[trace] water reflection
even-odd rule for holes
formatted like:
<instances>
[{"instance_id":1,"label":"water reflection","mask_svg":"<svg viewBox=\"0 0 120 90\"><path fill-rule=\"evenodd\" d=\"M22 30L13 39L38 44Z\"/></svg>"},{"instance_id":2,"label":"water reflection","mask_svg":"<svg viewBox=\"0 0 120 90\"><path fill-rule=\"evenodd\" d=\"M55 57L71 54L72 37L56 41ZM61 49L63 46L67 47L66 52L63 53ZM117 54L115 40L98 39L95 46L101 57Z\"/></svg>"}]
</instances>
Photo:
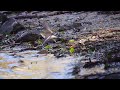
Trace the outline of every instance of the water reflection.
<instances>
[{"instance_id":1,"label":"water reflection","mask_svg":"<svg viewBox=\"0 0 120 90\"><path fill-rule=\"evenodd\" d=\"M0 75L2 78L13 79L67 79L75 77L73 76L72 75L72 69L74 65L76 59L72 56L65 57L61 58L58 59L53 56L55 55L49 54L45 56L45 55L38 54L37 55L38 51L23 51L25 52L14 53L14 56L13 53L5 52L0 53L0 58L1 56L2 60L0 60L0 62L4 62L4 64L1 64L0 67L1 67L0 71ZM19 62L20 60L24 62L22 65L20 62ZM4 65L6 65L7 66L5 69ZM7 65L6 64L7 62Z\"/></svg>"}]
</instances>

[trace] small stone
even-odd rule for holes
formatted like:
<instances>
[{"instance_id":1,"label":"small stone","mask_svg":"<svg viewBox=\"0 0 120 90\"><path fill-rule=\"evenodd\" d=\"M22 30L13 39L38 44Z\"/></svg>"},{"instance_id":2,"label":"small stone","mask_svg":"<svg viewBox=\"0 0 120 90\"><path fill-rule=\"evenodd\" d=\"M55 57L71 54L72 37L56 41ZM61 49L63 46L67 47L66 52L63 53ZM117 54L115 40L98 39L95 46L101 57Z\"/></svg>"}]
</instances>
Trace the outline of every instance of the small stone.
<instances>
[{"instance_id":1,"label":"small stone","mask_svg":"<svg viewBox=\"0 0 120 90\"><path fill-rule=\"evenodd\" d=\"M24 26L17 22L16 19L12 18L7 18L6 16L6 20L5 18L2 22L2 24L0 28L0 33L3 34L13 34L14 32L14 34L20 31L25 29Z\"/></svg>"},{"instance_id":2,"label":"small stone","mask_svg":"<svg viewBox=\"0 0 120 90\"><path fill-rule=\"evenodd\" d=\"M24 61L23 60L19 60L18 63L24 63Z\"/></svg>"},{"instance_id":3,"label":"small stone","mask_svg":"<svg viewBox=\"0 0 120 90\"><path fill-rule=\"evenodd\" d=\"M92 36L92 39L95 39L96 37L97 36Z\"/></svg>"}]
</instances>

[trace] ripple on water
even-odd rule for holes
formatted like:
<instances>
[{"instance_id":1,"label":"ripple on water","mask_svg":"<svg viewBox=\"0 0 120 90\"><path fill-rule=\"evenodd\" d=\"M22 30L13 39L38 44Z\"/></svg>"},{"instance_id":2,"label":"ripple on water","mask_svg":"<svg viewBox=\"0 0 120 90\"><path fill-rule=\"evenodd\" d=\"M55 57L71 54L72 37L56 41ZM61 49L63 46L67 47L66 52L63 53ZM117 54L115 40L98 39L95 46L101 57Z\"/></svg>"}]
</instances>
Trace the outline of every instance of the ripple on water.
<instances>
[{"instance_id":1,"label":"ripple on water","mask_svg":"<svg viewBox=\"0 0 120 90\"><path fill-rule=\"evenodd\" d=\"M4 53L0 54L1 57L4 57L4 62L15 61L16 61L16 62L8 64L8 68L6 69L2 68L1 67L0 72L5 72L5 74L1 74L3 77L8 78L23 78L36 79L40 78L39 79L45 78L43 79L68 79L73 77L71 73L72 71L73 66L74 68L74 63L76 59L77 58L75 58L71 56L61 58L57 59L53 54L49 54L45 56L46 55L39 54L39 55L36 53L39 51L27 51L23 52L17 53L14 54L19 55L23 57L17 57L11 56L11 53ZM20 60L23 60L24 62L24 66L19 66L21 65L17 62ZM32 63L31 65L31 62L35 62L34 61L38 63ZM15 68L11 69L11 67L13 67L16 66ZM33 56L38 55L37 57L35 57Z\"/></svg>"}]
</instances>

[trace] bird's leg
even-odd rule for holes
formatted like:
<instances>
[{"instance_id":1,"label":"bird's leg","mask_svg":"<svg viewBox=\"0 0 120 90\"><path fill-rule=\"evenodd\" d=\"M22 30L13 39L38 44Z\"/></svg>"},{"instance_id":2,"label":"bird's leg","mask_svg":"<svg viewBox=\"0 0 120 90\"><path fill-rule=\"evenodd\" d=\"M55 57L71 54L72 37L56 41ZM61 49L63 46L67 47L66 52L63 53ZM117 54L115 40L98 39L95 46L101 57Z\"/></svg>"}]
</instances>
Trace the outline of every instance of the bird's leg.
<instances>
[{"instance_id":1,"label":"bird's leg","mask_svg":"<svg viewBox=\"0 0 120 90\"><path fill-rule=\"evenodd\" d=\"M56 44L56 40L54 39L53 40Z\"/></svg>"},{"instance_id":2,"label":"bird's leg","mask_svg":"<svg viewBox=\"0 0 120 90\"><path fill-rule=\"evenodd\" d=\"M42 44L43 45L39 45L35 48L43 49L44 47L44 45L47 41L47 39L48 41L51 36L50 36L46 39L45 40Z\"/></svg>"},{"instance_id":3,"label":"bird's leg","mask_svg":"<svg viewBox=\"0 0 120 90\"><path fill-rule=\"evenodd\" d=\"M52 36L50 36L46 39L45 40L42 45L42 49L44 45L51 37Z\"/></svg>"}]
</instances>

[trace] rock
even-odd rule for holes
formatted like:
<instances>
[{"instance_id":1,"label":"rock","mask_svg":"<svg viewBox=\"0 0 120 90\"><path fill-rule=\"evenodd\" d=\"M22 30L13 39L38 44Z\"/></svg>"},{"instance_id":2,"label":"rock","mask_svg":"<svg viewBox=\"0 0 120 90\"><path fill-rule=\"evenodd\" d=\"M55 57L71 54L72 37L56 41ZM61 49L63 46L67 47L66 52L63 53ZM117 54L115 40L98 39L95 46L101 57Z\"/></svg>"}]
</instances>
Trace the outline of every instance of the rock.
<instances>
[{"instance_id":1,"label":"rock","mask_svg":"<svg viewBox=\"0 0 120 90\"><path fill-rule=\"evenodd\" d=\"M81 79L120 79L120 73L118 71L117 73L113 73L107 74L108 73L101 74L103 73L96 74L92 75L94 74L83 76L79 76L76 78Z\"/></svg>"},{"instance_id":2,"label":"rock","mask_svg":"<svg viewBox=\"0 0 120 90\"><path fill-rule=\"evenodd\" d=\"M3 35L1 33L0 36L0 42L3 38Z\"/></svg>"},{"instance_id":3,"label":"rock","mask_svg":"<svg viewBox=\"0 0 120 90\"><path fill-rule=\"evenodd\" d=\"M6 44L10 44L14 45L16 43L28 42L32 42L30 43L34 44L34 42L38 39L43 37L39 34L41 32L38 30L22 30L24 31L20 31L16 34L12 36L6 40L3 40L3 43Z\"/></svg>"},{"instance_id":4,"label":"rock","mask_svg":"<svg viewBox=\"0 0 120 90\"><path fill-rule=\"evenodd\" d=\"M46 50L42 50L36 54L43 54L47 55L49 52Z\"/></svg>"},{"instance_id":5,"label":"rock","mask_svg":"<svg viewBox=\"0 0 120 90\"><path fill-rule=\"evenodd\" d=\"M2 25L8 18L5 14L1 13L0 14L0 22L2 22Z\"/></svg>"},{"instance_id":6,"label":"rock","mask_svg":"<svg viewBox=\"0 0 120 90\"><path fill-rule=\"evenodd\" d=\"M57 58L59 58L66 57L65 52L62 51L58 49L57 50L53 52L54 56Z\"/></svg>"},{"instance_id":7,"label":"rock","mask_svg":"<svg viewBox=\"0 0 120 90\"><path fill-rule=\"evenodd\" d=\"M8 17L4 15L0 15L0 19L2 22L2 24L0 28L0 33L3 34L15 34L20 31L25 29L25 27L19 23L13 18L8 18Z\"/></svg>"},{"instance_id":8,"label":"rock","mask_svg":"<svg viewBox=\"0 0 120 90\"><path fill-rule=\"evenodd\" d=\"M53 55L57 58L65 57L66 55L61 53L57 53Z\"/></svg>"},{"instance_id":9,"label":"rock","mask_svg":"<svg viewBox=\"0 0 120 90\"><path fill-rule=\"evenodd\" d=\"M28 42L32 41L33 42L37 40L38 39L45 39L44 43L45 43L54 38L54 35L53 35L49 38L43 37L43 35L41 35L41 30L26 30L24 31L19 32L15 35L16 41L17 42ZM52 38L52 36L53 36L53 37ZM48 39L49 39L49 40L48 41Z\"/></svg>"},{"instance_id":10,"label":"rock","mask_svg":"<svg viewBox=\"0 0 120 90\"><path fill-rule=\"evenodd\" d=\"M18 32L15 36L16 40L15 41L16 43L23 42L33 42L40 38L42 38L43 39L41 35L40 36L40 31L38 30L23 30L25 31Z\"/></svg>"},{"instance_id":11,"label":"rock","mask_svg":"<svg viewBox=\"0 0 120 90\"><path fill-rule=\"evenodd\" d=\"M34 43L37 39L42 39L46 40L42 43L44 44L50 41L55 38L56 38L58 37L54 36L52 31L48 29L40 30L41 29L31 30L26 30L21 28L19 24L17 24L13 27L17 27L15 28L16 30L10 31L16 33L13 37L7 40L8 41L4 43L7 44L11 43L11 41L16 43L27 42L31 42L33 45ZM16 32L17 30L22 30L22 31L17 32L19 33Z\"/></svg>"}]
</instances>

